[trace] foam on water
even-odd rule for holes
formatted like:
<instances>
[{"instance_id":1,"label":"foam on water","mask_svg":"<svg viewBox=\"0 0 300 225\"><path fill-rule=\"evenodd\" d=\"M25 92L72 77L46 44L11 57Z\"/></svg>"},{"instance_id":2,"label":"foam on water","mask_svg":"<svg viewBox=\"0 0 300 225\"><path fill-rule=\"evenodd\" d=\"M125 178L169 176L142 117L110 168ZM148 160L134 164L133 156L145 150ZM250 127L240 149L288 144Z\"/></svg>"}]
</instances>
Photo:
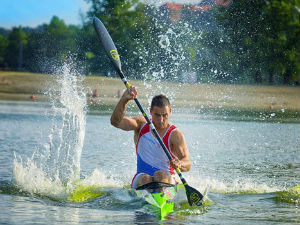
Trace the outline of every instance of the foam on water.
<instances>
[{"instance_id":1,"label":"foam on water","mask_svg":"<svg viewBox=\"0 0 300 225\"><path fill-rule=\"evenodd\" d=\"M30 158L26 158L24 163L21 156L15 156L13 168L13 177L16 184L22 191L31 192L29 193L50 197L56 199L66 199L66 189L63 185L58 179L52 180L41 168L37 167L36 163Z\"/></svg>"},{"instance_id":2,"label":"foam on water","mask_svg":"<svg viewBox=\"0 0 300 225\"><path fill-rule=\"evenodd\" d=\"M82 78L72 73L69 65L66 64L56 72L63 75L56 75L56 83L47 92L50 96L52 103L51 114L48 115L52 117L52 127L49 136L49 142L43 143L41 148L37 149L33 155L29 158L22 156L15 155L13 170L13 175L14 181L18 187L28 192L48 196L54 198L64 198L72 187L71 184L80 177L80 161L85 134L86 120L86 98L82 83Z\"/></svg>"},{"instance_id":3,"label":"foam on water","mask_svg":"<svg viewBox=\"0 0 300 225\"><path fill-rule=\"evenodd\" d=\"M232 180L231 181L227 180L220 180L215 178L209 177L204 177L192 175L184 175L191 186L197 188L200 192L204 192L207 188L211 192L228 194L232 193L233 194L254 194L271 193L281 191L287 189L285 187L281 187L265 183L258 183L257 181L247 178L240 177Z\"/></svg>"},{"instance_id":4,"label":"foam on water","mask_svg":"<svg viewBox=\"0 0 300 225\"><path fill-rule=\"evenodd\" d=\"M123 187L124 185L125 184L116 177L107 177L107 174L106 174L98 169L95 169L90 175L84 178L79 180L76 182L75 182L77 187L77 185L90 186L95 185L103 187L108 186L119 187Z\"/></svg>"}]
</instances>

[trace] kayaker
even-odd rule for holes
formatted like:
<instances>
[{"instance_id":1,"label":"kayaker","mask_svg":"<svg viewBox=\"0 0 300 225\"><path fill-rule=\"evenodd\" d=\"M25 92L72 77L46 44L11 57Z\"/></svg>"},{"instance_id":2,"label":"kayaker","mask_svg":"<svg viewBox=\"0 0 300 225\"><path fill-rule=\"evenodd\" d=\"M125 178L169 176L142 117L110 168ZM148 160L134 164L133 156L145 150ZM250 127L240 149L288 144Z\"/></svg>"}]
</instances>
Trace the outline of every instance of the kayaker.
<instances>
[{"instance_id":1,"label":"kayaker","mask_svg":"<svg viewBox=\"0 0 300 225\"><path fill-rule=\"evenodd\" d=\"M136 97L138 93L135 87L133 85L125 91L116 106L111 116L111 124L116 127L125 131L134 131L134 141L136 146L137 160L137 172L132 181L132 189L154 181L159 182L171 183L175 184L174 169L179 168L183 172L189 171L191 166L188 150L183 133L177 128L169 122L172 111L169 100L166 96L162 95L155 96L152 100L150 111L152 122L172 156L172 160L170 162L166 155L143 116L129 117L125 116L127 104Z\"/></svg>"}]
</instances>

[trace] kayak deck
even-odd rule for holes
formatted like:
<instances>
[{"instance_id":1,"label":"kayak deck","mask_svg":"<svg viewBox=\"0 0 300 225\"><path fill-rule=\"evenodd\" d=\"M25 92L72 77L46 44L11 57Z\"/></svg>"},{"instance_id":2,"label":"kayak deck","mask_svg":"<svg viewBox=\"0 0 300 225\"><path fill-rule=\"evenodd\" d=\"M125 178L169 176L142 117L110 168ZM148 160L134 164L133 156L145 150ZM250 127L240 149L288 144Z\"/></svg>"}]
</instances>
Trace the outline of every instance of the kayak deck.
<instances>
[{"instance_id":1,"label":"kayak deck","mask_svg":"<svg viewBox=\"0 0 300 225\"><path fill-rule=\"evenodd\" d=\"M148 203L146 207L147 209L155 212L155 214L159 215L160 219L164 219L166 216L174 211L174 199L178 193L183 187L182 185L175 185L158 182L153 182L136 189L132 189L129 191L138 197L143 199L144 201ZM82 203L86 202L91 201L99 197L107 195L111 190L108 190L104 187L97 185L90 185L86 186L82 185L78 185L69 195L67 198L68 201L76 203ZM163 190L162 192L158 192L154 190Z\"/></svg>"}]
</instances>

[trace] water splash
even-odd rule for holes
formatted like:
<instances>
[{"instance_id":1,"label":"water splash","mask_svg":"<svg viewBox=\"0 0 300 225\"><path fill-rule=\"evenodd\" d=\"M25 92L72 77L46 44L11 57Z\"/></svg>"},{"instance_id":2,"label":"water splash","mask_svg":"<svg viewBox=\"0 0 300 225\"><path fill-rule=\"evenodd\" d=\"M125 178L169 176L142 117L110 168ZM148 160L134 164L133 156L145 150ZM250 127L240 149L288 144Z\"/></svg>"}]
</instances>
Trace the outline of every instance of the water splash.
<instances>
[{"instance_id":1,"label":"water splash","mask_svg":"<svg viewBox=\"0 0 300 225\"><path fill-rule=\"evenodd\" d=\"M254 180L247 178L236 178L232 180L222 180L210 177L203 177L195 174L193 175L187 175L187 180L191 181L191 186L198 188L200 192L204 192L205 188L210 192L226 194L257 194L272 193L284 190L286 190L286 187L282 187L277 185L268 184L264 182L260 183Z\"/></svg>"},{"instance_id":2,"label":"water splash","mask_svg":"<svg viewBox=\"0 0 300 225\"><path fill-rule=\"evenodd\" d=\"M173 24L165 17L164 12L158 8L153 8L148 5L149 9L148 13L152 19L151 22L153 22L148 31L151 35L147 36L150 40L144 38L136 40L140 43L144 43L141 48L136 50L135 54L143 54L143 57L139 60L141 69L138 72L140 77L144 81L145 93L147 101L150 105L151 100L154 95L163 94L169 98L172 106L176 106L172 103L177 99L180 94L180 88L183 83L192 83L197 81L196 74L196 65L193 61L196 57L198 53L196 48L194 48L194 43L197 43L201 37L201 31L196 33L192 25L183 20ZM178 82L176 83L166 84L167 80L169 82ZM151 43L151 47L149 47L149 43Z\"/></svg>"},{"instance_id":3,"label":"water splash","mask_svg":"<svg viewBox=\"0 0 300 225\"><path fill-rule=\"evenodd\" d=\"M46 166L49 174L53 177L58 177L60 181L67 182L79 178L80 168L80 161L85 133L86 118L86 97L83 88L81 78L71 74L69 67L65 65L62 71L62 75L58 75L56 79L59 86L49 91L52 101L52 107L54 114L52 121L52 129L49 138L49 143L45 147L44 155L47 160Z\"/></svg>"},{"instance_id":4,"label":"water splash","mask_svg":"<svg viewBox=\"0 0 300 225\"><path fill-rule=\"evenodd\" d=\"M35 151L31 158L24 158L15 154L13 169L13 177L16 184L23 190L33 193L40 194L56 198L61 198L66 195L71 184L75 180L80 178L80 161L85 134L86 120L86 98L84 89L82 83L84 79L71 72L72 65L66 63L63 67L57 70L57 74L63 74L55 76L56 80L47 93L50 97L52 105L51 109L52 125L49 136L49 141L40 148Z\"/></svg>"},{"instance_id":5,"label":"water splash","mask_svg":"<svg viewBox=\"0 0 300 225\"><path fill-rule=\"evenodd\" d=\"M119 178L115 177L108 177L107 174L106 174L98 169L95 169L91 174L83 179L81 179L76 182L76 186L82 185L83 186L92 186L94 185L103 187L105 186L122 187L124 186L124 182L122 182Z\"/></svg>"}]
</instances>

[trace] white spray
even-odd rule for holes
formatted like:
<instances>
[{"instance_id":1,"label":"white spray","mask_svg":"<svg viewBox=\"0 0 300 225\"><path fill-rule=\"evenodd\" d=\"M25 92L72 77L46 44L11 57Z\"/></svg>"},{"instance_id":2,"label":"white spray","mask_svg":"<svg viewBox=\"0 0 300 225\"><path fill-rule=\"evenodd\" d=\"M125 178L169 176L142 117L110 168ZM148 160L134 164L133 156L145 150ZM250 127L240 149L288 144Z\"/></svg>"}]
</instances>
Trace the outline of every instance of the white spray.
<instances>
[{"instance_id":1,"label":"white spray","mask_svg":"<svg viewBox=\"0 0 300 225\"><path fill-rule=\"evenodd\" d=\"M86 118L86 98L82 83L82 78L71 73L70 65L65 65L56 73L61 75L56 75L56 83L48 90L52 105L51 109L52 127L49 136L49 141L43 145L43 148L37 149L30 159L23 160L21 156L15 155L13 170L14 182L22 189L31 193L35 193L61 199L68 193L68 189L75 180L79 179L80 171L80 160L85 136Z\"/></svg>"}]
</instances>

